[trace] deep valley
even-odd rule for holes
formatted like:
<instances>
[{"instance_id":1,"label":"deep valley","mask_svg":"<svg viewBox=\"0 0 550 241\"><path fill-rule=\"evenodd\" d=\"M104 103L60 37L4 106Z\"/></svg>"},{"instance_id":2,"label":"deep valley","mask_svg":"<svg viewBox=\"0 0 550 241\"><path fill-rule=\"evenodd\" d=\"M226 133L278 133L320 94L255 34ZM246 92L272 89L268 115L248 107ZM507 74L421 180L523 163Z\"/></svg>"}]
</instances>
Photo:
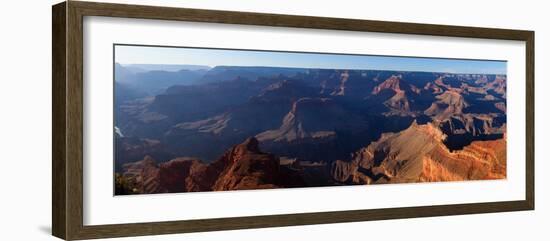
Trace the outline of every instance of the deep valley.
<instances>
[{"instance_id":1,"label":"deep valley","mask_svg":"<svg viewBox=\"0 0 550 241\"><path fill-rule=\"evenodd\" d=\"M441 72L421 72L377 70L220 66L211 68L204 66L182 66L178 69L160 68L149 70L141 66L126 66L115 64L115 191L117 195L136 194L327 186L370 184L501 179L506 177L506 76L491 74L457 74Z\"/></svg>"}]
</instances>

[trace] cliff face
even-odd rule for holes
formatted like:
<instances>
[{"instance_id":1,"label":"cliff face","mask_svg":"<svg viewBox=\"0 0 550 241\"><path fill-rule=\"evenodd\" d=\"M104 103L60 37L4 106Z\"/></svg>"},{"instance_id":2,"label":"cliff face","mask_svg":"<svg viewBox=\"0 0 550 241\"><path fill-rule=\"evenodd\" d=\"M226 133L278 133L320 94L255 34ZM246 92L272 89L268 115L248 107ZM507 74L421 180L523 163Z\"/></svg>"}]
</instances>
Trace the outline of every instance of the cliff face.
<instances>
[{"instance_id":1,"label":"cliff face","mask_svg":"<svg viewBox=\"0 0 550 241\"><path fill-rule=\"evenodd\" d=\"M372 94L378 94L384 90L389 89L394 91L395 92L399 92L403 91L400 85L402 80L400 79L403 77L399 76L393 75L392 76L380 84L373 88L375 89L372 90Z\"/></svg>"},{"instance_id":2,"label":"cliff face","mask_svg":"<svg viewBox=\"0 0 550 241\"><path fill-rule=\"evenodd\" d=\"M214 163L206 164L191 158L178 158L159 164L147 155L143 160L125 165L123 175L126 190L118 193L160 193L263 189L286 187L319 186L351 184L366 184L478 180L501 179L506 177L506 138L484 141L474 141L460 150L450 151L444 143L447 136L437 127L431 123L420 125L415 121L406 129L400 132L383 134L380 139L354 153L351 161L337 160L329 165L326 173L322 165L296 165L287 166L281 165L278 157L260 150L257 139L252 137L230 149Z\"/></svg>"},{"instance_id":3,"label":"cliff face","mask_svg":"<svg viewBox=\"0 0 550 241\"><path fill-rule=\"evenodd\" d=\"M462 150L450 151L443 143L447 136L432 124L419 125L415 122L408 128L398 133L385 134L377 141L358 151L351 162L339 161L334 163L332 170L333 177L338 181L356 184L371 183L431 182L443 181L497 179L506 177L506 140L502 139L487 141L475 141L466 146Z\"/></svg>"},{"instance_id":4,"label":"cliff face","mask_svg":"<svg viewBox=\"0 0 550 241\"><path fill-rule=\"evenodd\" d=\"M436 96L437 101L434 102L428 109L424 111L424 115L425 114L429 116L433 116L437 120L443 120L448 118L454 115L461 115L464 108L468 107L468 103L466 103L463 97L460 93L453 91L447 91L442 94Z\"/></svg>"},{"instance_id":5,"label":"cliff face","mask_svg":"<svg viewBox=\"0 0 550 241\"><path fill-rule=\"evenodd\" d=\"M161 193L207 191L238 190L251 189L276 188L279 177L279 160L271 154L264 153L259 150L258 141L254 138L249 138L244 142L228 150L222 157L215 162L210 164L205 164L198 160L187 158L177 158L164 163L157 164L157 162L147 155L143 160L125 165L123 176L129 189L136 193Z\"/></svg>"},{"instance_id":6,"label":"cliff face","mask_svg":"<svg viewBox=\"0 0 550 241\"><path fill-rule=\"evenodd\" d=\"M134 193L154 193L177 192L196 191L207 190L211 185L214 180L208 180L208 175L204 175L208 169L206 165L196 160L181 158L175 159L164 163L158 164L151 157L146 156L143 160L125 165L123 175L127 189Z\"/></svg>"},{"instance_id":7,"label":"cliff face","mask_svg":"<svg viewBox=\"0 0 550 241\"><path fill-rule=\"evenodd\" d=\"M224 164L224 168L219 175L217 180L211 189L218 191L225 190L262 189L267 188L275 188L279 173L279 160L271 154L264 153L259 150L258 141L254 138L249 138L243 143L233 148L222 156L218 161Z\"/></svg>"},{"instance_id":8,"label":"cliff face","mask_svg":"<svg viewBox=\"0 0 550 241\"><path fill-rule=\"evenodd\" d=\"M497 139L499 140L481 141L475 141L461 150L451 152L443 145L439 145L435 148L423 159L424 163L424 168L419 180L428 182L441 181L466 180L478 180L501 179L506 177L506 143L505 139Z\"/></svg>"},{"instance_id":9,"label":"cliff face","mask_svg":"<svg viewBox=\"0 0 550 241\"><path fill-rule=\"evenodd\" d=\"M334 130L338 129L359 130L365 127L365 123L356 115L351 114L332 100L327 98L301 98L294 102L291 109L282 120L281 126L277 129L270 130L257 134L256 137L260 142L294 142L308 140L317 140L325 138L332 138L336 134ZM346 121L342 120L346 117Z\"/></svg>"}]
</instances>

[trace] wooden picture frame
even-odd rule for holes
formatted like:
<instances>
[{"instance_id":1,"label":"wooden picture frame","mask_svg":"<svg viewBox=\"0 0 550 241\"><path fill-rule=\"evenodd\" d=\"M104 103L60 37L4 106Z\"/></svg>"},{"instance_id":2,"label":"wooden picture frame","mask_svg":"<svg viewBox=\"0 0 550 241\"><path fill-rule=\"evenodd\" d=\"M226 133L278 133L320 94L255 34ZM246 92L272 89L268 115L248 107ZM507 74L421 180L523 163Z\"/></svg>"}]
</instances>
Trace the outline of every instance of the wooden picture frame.
<instances>
[{"instance_id":1,"label":"wooden picture frame","mask_svg":"<svg viewBox=\"0 0 550 241\"><path fill-rule=\"evenodd\" d=\"M71 1L53 6L52 24L53 28L52 55L53 104L52 195L52 232L54 236L68 240L195 232L317 224L452 215L528 210L534 210L534 32L530 31L422 24L333 18L206 10ZM83 49L83 16L103 16L121 18L134 18L253 25L374 32L442 36L524 41L526 45L525 53L526 67L526 147L525 200L466 204L411 207L329 212L225 218L160 222L87 226L83 224Z\"/></svg>"}]
</instances>

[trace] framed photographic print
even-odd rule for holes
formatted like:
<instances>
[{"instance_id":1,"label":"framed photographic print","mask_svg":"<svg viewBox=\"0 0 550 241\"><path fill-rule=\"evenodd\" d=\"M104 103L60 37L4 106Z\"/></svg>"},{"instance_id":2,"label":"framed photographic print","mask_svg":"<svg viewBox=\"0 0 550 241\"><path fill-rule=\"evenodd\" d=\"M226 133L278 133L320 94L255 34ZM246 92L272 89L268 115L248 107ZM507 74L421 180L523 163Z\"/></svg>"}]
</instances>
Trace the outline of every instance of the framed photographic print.
<instances>
[{"instance_id":1,"label":"framed photographic print","mask_svg":"<svg viewBox=\"0 0 550 241\"><path fill-rule=\"evenodd\" d=\"M530 31L238 12L68 1L53 6L53 235L67 240L329 223L526 210L534 210L534 32Z\"/></svg>"}]
</instances>

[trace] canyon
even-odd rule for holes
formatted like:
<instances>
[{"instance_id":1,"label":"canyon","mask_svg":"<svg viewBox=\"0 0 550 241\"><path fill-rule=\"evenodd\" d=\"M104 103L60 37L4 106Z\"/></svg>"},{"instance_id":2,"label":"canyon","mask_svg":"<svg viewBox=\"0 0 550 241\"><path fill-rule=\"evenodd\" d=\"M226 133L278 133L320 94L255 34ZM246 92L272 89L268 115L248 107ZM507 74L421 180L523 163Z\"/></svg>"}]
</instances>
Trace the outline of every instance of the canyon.
<instances>
[{"instance_id":1,"label":"canyon","mask_svg":"<svg viewBox=\"0 0 550 241\"><path fill-rule=\"evenodd\" d=\"M115 72L125 74L126 81L115 81L115 195L236 190L423 182L483 180L506 178L506 76L490 74L465 74L377 70L312 69L267 67L219 66L209 69L203 67L166 71L140 72L139 77L133 77L127 66L115 65ZM127 84L136 79L143 82L144 75L151 81L163 79L151 94Z\"/></svg>"}]
</instances>

